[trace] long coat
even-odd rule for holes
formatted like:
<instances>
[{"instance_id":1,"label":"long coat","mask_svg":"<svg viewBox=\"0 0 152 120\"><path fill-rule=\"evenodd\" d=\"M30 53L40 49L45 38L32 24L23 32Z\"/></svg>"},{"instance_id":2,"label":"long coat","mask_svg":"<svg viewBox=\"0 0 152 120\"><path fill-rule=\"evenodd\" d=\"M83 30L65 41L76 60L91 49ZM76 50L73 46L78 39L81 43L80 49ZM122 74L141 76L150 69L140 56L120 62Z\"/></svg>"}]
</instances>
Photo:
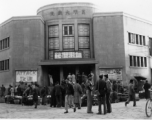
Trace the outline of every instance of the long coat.
<instances>
[{"instance_id":1,"label":"long coat","mask_svg":"<svg viewBox=\"0 0 152 120\"><path fill-rule=\"evenodd\" d=\"M38 101L38 88L37 87L33 89L33 101L36 102Z\"/></svg>"},{"instance_id":2,"label":"long coat","mask_svg":"<svg viewBox=\"0 0 152 120\"><path fill-rule=\"evenodd\" d=\"M79 103L80 101L81 96L82 92L82 89L80 85L81 84L75 83L73 87L74 89L74 103Z\"/></svg>"},{"instance_id":3,"label":"long coat","mask_svg":"<svg viewBox=\"0 0 152 120\"><path fill-rule=\"evenodd\" d=\"M87 91L86 89L87 99L87 113L93 112L92 111L92 101L93 97L91 93L92 92L89 86L91 86L89 80L87 80L86 83L86 87Z\"/></svg>"}]
</instances>

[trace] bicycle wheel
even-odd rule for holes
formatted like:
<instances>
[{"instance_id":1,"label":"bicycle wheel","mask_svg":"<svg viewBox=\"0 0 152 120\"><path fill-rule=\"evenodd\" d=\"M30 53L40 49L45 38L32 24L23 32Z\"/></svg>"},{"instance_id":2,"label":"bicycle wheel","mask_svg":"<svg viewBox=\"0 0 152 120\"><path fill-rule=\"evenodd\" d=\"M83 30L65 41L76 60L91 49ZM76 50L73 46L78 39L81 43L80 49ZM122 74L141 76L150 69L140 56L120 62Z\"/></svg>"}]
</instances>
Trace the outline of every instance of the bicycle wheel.
<instances>
[{"instance_id":1,"label":"bicycle wheel","mask_svg":"<svg viewBox=\"0 0 152 120\"><path fill-rule=\"evenodd\" d=\"M147 117L151 117L152 113L152 101L149 99L146 104L145 109L145 110Z\"/></svg>"}]
</instances>

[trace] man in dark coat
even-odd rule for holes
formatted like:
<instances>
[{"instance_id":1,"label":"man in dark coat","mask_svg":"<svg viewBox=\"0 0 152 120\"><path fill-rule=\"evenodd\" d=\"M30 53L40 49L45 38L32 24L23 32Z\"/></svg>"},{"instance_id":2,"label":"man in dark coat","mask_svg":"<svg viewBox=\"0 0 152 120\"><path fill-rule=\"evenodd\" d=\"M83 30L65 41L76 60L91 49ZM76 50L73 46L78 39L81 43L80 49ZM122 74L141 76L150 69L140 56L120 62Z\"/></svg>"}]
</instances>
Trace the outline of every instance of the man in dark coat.
<instances>
[{"instance_id":1,"label":"man in dark coat","mask_svg":"<svg viewBox=\"0 0 152 120\"><path fill-rule=\"evenodd\" d=\"M61 84L60 86L58 81L57 80L55 87L55 96L57 104L57 107L61 107L61 106L62 102L61 104L62 98L62 89Z\"/></svg>"},{"instance_id":2,"label":"man in dark coat","mask_svg":"<svg viewBox=\"0 0 152 120\"><path fill-rule=\"evenodd\" d=\"M132 97L133 101L133 105L135 108L136 104L135 93L133 81L135 80L131 79L129 85L128 89L129 87L129 97L125 103L125 106L127 106L127 103L128 105Z\"/></svg>"},{"instance_id":3,"label":"man in dark coat","mask_svg":"<svg viewBox=\"0 0 152 120\"><path fill-rule=\"evenodd\" d=\"M55 94L55 87L53 86L51 93L51 100L50 107L53 107L51 106L56 107L56 103Z\"/></svg>"},{"instance_id":4,"label":"man in dark coat","mask_svg":"<svg viewBox=\"0 0 152 120\"><path fill-rule=\"evenodd\" d=\"M103 79L103 75L101 75L100 74L99 79L96 84L95 89L97 91L99 91L98 100L99 107L98 111L100 111L96 114L101 114L102 113L101 108L101 103L103 103L104 109L104 113L105 115L107 111L106 110L106 102L105 97L106 99L106 94L107 88L106 83Z\"/></svg>"},{"instance_id":5,"label":"man in dark coat","mask_svg":"<svg viewBox=\"0 0 152 120\"><path fill-rule=\"evenodd\" d=\"M1 90L1 97L5 96L5 90L6 90L4 86L5 85L2 85Z\"/></svg>"},{"instance_id":6,"label":"man in dark coat","mask_svg":"<svg viewBox=\"0 0 152 120\"><path fill-rule=\"evenodd\" d=\"M65 110L67 110L63 113L68 113L68 106L70 98L72 98L72 104L74 108L73 108L75 113L76 109L73 98L74 94L74 90L72 84L70 84L70 81L66 80L65 91L65 95L66 93L65 98Z\"/></svg>"},{"instance_id":7,"label":"man in dark coat","mask_svg":"<svg viewBox=\"0 0 152 120\"><path fill-rule=\"evenodd\" d=\"M82 89L79 83L78 82L77 80L73 87L74 89L74 102L77 107L78 105L78 109L81 109L81 101Z\"/></svg>"},{"instance_id":8,"label":"man in dark coat","mask_svg":"<svg viewBox=\"0 0 152 120\"><path fill-rule=\"evenodd\" d=\"M104 75L107 87L106 95L106 99L107 111L109 113L111 113L112 110L111 105L110 98L110 94L112 91L112 85L109 79L108 78L108 74L107 74L105 75Z\"/></svg>"},{"instance_id":9,"label":"man in dark coat","mask_svg":"<svg viewBox=\"0 0 152 120\"><path fill-rule=\"evenodd\" d=\"M148 95L150 94L149 90L151 86L146 79L146 84L145 82L143 89L144 87L145 93L145 97L147 100L150 96Z\"/></svg>"},{"instance_id":10,"label":"man in dark coat","mask_svg":"<svg viewBox=\"0 0 152 120\"><path fill-rule=\"evenodd\" d=\"M20 85L18 85L17 92L19 96L22 96L22 93Z\"/></svg>"},{"instance_id":11,"label":"man in dark coat","mask_svg":"<svg viewBox=\"0 0 152 120\"><path fill-rule=\"evenodd\" d=\"M78 72L76 76L76 79L81 86L82 81L82 77L79 72Z\"/></svg>"},{"instance_id":12,"label":"man in dark coat","mask_svg":"<svg viewBox=\"0 0 152 120\"><path fill-rule=\"evenodd\" d=\"M33 86L32 90L33 96L33 101L35 105L35 108L37 108L38 102L38 87L37 86Z\"/></svg>"},{"instance_id":13,"label":"man in dark coat","mask_svg":"<svg viewBox=\"0 0 152 120\"><path fill-rule=\"evenodd\" d=\"M46 87L43 87L41 91L42 101L42 105L46 105Z\"/></svg>"},{"instance_id":14,"label":"man in dark coat","mask_svg":"<svg viewBox=\"0 0 152 120\"><path fill-rule=\"evenodd\" d=\"M62 104L62 107L64 107L65 99L65 81L63 81L61 82L62 94L62 102L61 100Z\"/></svg>"}]
</instances>

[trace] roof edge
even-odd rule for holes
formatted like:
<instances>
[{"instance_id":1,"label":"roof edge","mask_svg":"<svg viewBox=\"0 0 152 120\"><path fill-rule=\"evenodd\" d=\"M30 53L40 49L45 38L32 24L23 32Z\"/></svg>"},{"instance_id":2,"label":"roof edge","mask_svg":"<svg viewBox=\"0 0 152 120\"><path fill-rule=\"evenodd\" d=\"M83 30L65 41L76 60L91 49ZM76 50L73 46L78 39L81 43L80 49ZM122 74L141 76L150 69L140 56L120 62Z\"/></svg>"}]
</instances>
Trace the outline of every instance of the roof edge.
<instances>
[{"instance_id":1,"label":"roof edge","mask_svg":"<svg viewBox=\"0 0 152 120\"><path fill-rule=\"evenodd\" d=\"M37 10L37 14L42 11L45 10L52 8L66 7L70 7L77 6L82 7L83 6L90 7L94 7L94 9L96 5L92 4L94 3L84 2L69 2L65 3L57 3L53 4L45 5L41 7Z\"/></svg>"},{"instance_id":2,"label":"roof edge","mask_svg":"<svg viewBox=\"0 0 152 120\"><path fill-rule=\"evenodd\" d=\"M95 17L108 16L124 16L129 17L133 19L139 20L139 21L147 23L152 25L152 21L149 21L136 16L128 14L129 13L119 12L98 12L93 14L93 19Z\"/></svg>"},{"instance_id":3,"label":"roof edge","mask_svg":"<svg viewBox=\"0 0 152 120\"><path fill-rule=\"evenodd\" d=\"M36 16L16 16L12 17L0 24L0 28L1 27L6 24L12 21L17 20L21 20L34 19L38 19L42 21L44 24L44 21L42 17L38 15Z\"/></svg>"}]
</instances>

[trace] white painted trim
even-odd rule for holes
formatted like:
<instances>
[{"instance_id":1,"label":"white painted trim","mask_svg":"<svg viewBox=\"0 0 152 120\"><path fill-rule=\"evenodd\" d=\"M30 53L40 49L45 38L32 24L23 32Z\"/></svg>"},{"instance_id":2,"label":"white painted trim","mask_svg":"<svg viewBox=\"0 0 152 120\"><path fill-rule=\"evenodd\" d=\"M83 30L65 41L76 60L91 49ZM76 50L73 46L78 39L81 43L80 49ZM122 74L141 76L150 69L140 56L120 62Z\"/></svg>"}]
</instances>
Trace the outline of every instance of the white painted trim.
<instances>
[{"instance_id":1,"label":"white painted trim","mask_svg":"<svg viewBox=\"0 0 152 120\"><path fill-rule=\"evenodd\" d=\"M44 22L44 21L42 17L40 16L16 16L14 17L13 17L7 20L0 24L0 28L1 27L6 24L12 21L17 20L28 20L33 19L31 20L37 19L42 21L43 24Z\"/></svg>"},{"instance_id":2,"label":"white painted trim","mask_svg":"<svg viewBox=\"0 0 152 120\"><path fill-rule=\"evenodd\" d=\"M41 7L37 10L37 14L42 11L49 9L56 8L70 7L90 7L95 8L95 5L91 3L83 2L74 2L72 3L58 3L46 5Z\"/></svg>"},{"instance_id":3,"label":"white painted trim","mask_svg":"<svg viewBox=\"0 0 152 120\"><path fill-rule=\"evenodd\" d=\"M122 12L102 12L104 13L99 12L98 13L94 13L93 16L93 18L97 17L110 16L124 16L129 17L136 20L149 24L151 24L152 26L152 21L149 21L135 16Z\"/></svg>"}]
</instances>

